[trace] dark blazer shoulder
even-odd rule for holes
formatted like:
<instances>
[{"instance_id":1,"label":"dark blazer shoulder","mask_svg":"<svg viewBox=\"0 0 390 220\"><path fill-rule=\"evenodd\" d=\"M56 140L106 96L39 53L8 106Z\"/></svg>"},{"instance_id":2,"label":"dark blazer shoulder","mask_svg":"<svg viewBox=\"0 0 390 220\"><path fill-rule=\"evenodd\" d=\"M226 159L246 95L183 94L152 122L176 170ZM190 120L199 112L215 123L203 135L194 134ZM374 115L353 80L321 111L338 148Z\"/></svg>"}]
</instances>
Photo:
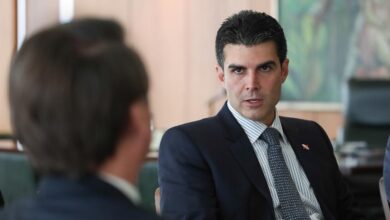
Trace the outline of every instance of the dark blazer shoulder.
<instances>
[{"instance_id":1,"label":"dark blazer shoulder","mask_svg":"<svg viewBox=\"0 0 390 220\"><path fill-rule=\"evenodd\" d=\"M309 127L321 127L317 122L310 120L303 119L290 117L282 116L280 116L280 118L282 125L295 126L304 127L302 128Z\"/></svg>"},{"instance_id":2,"label":"dark blazer shoulder","mask_svg":"<svg viewBox=\"0 0 390 220\"><path fill-rule=\"evenodd\" d=\"M212 116L214 117L209 117L194 121L190 122L175 126L169 129L168 130L168 131L174 129L185 130L183 131L192 130L200 131L205 130L209 130L211 129L210 126L215 126L215 125L218 120L216 116Z\"/></svg>"},{"instance_id":3,"label":"dark blazer shoulder","mask_svg":"<svg viewBox=\"0 0 390 220\"><path fill-rule=\"evenodd\" d=\"M196 138L202 139L206 137L209 141L209 137L218 138L226 138L234 140L240 137L245 134L243 128L239 124L228 108L226 102L219 112L214 116L191 122L174 127L169 130L180 130Z\"/></svg>"},{"instance_id":4,"label":"dark blazer shoulder","mask_svg":"<svg viewBox=\"0 0 390 220\"><path fill-rule=\"evenodd\" d=\"M324 141L330 145L330 141L328 136L322 126L317 123L317 122L309 120L295 118L289 117L280 116L281 123L283 128L284 132L288 134L299 135L307 135L305 136L311 135L314 139L314 137L317 138L321 137L322 141Z\"/></svg>"},{"instance_id":5,"label":"dark blazer shoulder","mask_svg":"<svg viewBox=\"0 0 390 220\"><path fill-rule=\"evenodd\" d=\"M39 193L20 200L8 206L4 209L0 211L0 219L9 220L19 220L36 219L47 220L52 219L61 220L72 219L76 220L87 219L95 219L99 220L108 219L134 219L157 220L159 217L133 204L127 197L114 187L96 176L91 176L81 180L69 180L66 178L51 178L44 177L40 184L38 189Z\"/></svg>"},{"instance_id":6,"label":"dark blazer shoulder","mask_svg":"<svg viewBox=\"0 0 390 220\"><path fill-rule=\"evenodd\" d=\"M224 130L222 123L219 120L216 116L212 116L214 117L210 117L195 121L175 126L169 129L165 132L164 136L169 136L169 135L181 133L181 134L186 136L191 139L195 139L209 137L212 135L216 136L220 136L221 135L221 131Z\"/></svg>"}]
</instances>

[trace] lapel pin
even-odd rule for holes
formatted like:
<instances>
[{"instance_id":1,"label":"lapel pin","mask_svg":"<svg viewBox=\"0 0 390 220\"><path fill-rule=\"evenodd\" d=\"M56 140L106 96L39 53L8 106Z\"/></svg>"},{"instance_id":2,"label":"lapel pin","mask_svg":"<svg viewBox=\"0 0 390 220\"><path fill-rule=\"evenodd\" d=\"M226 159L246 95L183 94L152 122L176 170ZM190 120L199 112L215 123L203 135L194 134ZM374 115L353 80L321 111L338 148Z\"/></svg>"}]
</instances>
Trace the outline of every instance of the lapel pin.
<instances>
[{"instance_id":1,"label":"lapel pin","mask_svg":"<svg viewBox=\"0 0 390 220\"><path fill-rule=\"evenodd\" d=\"M305 144L300 145L304 148L302 149L309 150L310 150L309 145Z\"/></svg>"}]
</instances>

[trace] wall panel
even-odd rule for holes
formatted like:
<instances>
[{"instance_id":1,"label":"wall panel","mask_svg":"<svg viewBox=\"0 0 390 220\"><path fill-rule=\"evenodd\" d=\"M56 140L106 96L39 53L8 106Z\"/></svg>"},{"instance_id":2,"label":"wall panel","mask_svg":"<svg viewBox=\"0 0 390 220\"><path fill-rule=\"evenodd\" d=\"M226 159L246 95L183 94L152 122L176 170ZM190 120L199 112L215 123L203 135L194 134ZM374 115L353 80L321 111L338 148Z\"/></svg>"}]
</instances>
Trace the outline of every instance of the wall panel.
<instances>
[{"instance_id":1,"label":"wall panel","mask_svg":"<svg viewBox=\"0 0 390 220\"><path fill-rule=\"evenodd\" d=\"M15 0L0 0L0 13L1 17L0 22L0 31L1 35L0 48L0 133L4 132L8 133L11 129L10 126L9 113L9 109L7 97L7 85L9 64L11 59L11 56L16 46L16 39L15 32L16 34L15 13Z\"/></svg>"},{"instance_id":2,"label":"wall panel","mask_svg":"<svg viewBox=\"0 0 390 220\"><path fill-rule=\"evenodd\" d=\"M26 35L27 37L36 32L42 29L55 24L59 23L59 5L58 0L26 0Z\"/></svg>"}]
</instances>

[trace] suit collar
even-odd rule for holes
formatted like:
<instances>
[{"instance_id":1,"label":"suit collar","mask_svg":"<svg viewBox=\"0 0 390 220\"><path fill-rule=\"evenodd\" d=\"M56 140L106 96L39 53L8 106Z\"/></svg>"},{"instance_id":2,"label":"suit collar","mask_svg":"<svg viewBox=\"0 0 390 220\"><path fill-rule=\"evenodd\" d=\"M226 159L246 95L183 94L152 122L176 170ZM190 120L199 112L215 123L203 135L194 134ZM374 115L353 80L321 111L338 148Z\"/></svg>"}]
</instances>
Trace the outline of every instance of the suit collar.
<instances>
[{"instance_id":1,"label":"suit collar","mask_svg":"<svg viewBox=\"0 0 390 220\"><path fill-rule=\"evenodd\" d=\"M252 145L257 140L267 127L265 124L246 118L243 116L231 106L229 102L227 102L227 106L229 110L240 125L243 129L246 134Z\"/></svg>"},{"instance_id":2,"label":"suit collar","mask_svg":"<svg viewBox=\"0 0 390 220\"><path fill-rule=\"evenodd\" d=\"M266 124L246 118L243 116L231 106L229 102L227 102L227 107L234 117L238 122L245 132L249 139L252 145L255 143L268 126ZM281 136L281 140L286 143L286 138L284 134L283 130L278 113L279 112L275 111L275 118L272 123L270 127L272 127L279 131L279 133Z\"/></svg>"},{"instance_id":3,"label":"suit collar","mask_svg":"<svg viewBox=\"0 0 390 220\"><path fill-rule=\"evenodd\" d=\"M53 197L76 197L83 196L87 197L102 196L102 195L117 199L118 200L122 200L123 203L127 203L132 206L135 204L130 200L121 192L117 189L94 174L88 174L84 176L79 178L69 178L64 176L58 175L52 175L44 176L40 182L38 187L38 191L37 196L43 199Z\"/></svg>"},{"instance_id":4,"label":"suit collar","mask_svg":"<svg viewBox=\"0 0 390 220\"><path fill-rule=\"evenodd\" d=\"M227 104L226 101L222 108L217 115L217 117L223 125L224 125L226 138L232 141L234 141L241 137L243 135L245 135L244 131L227 107Z\"/></svg>"},{"instance_id":5,"label":"suit collar","mask_svg":"<svg viewBox=\"0 0 390 220\"><path fill-rule=\"evenodd\" d=\"M313 156L314 150L309 147L313 147L317 144L310 141L308 137L311 134L306 134L302 131L300 126L296 126L287 119L288 118L281 117L282 126L286 136L294 152L310 183L315 190L320 183L319 181L321 178L317 175L321 174L316 169L315 165L315 161L316 156ZM310 148L306 149L304 148L304 144Z\"/></svg>"},{"instance_id":6,"label":"suit collar","mask_svg":"<svg viewBox=\"0 0 390 220\"><path fill-rule=\"evenodd\" d=\"M267 200L269 205L273 208L272 204L272 200L267 183L253 148L245 132L236 119L229 110L226 103L225 104L217 115L217 117L224 126L226 137L231 143L229 148L244 172L256 188ZM302 167L314 191L322 209L324 206L324 201L320 198L324 198L324 193L321 189L321 173L315 165L314 159L318 157L312 155L313 150L307 150L303 148L302 144L306 144L310 146L315 146L316 143L307 139L308 134L303 133L300 127L284 117L280 117L282 127L286 138L290 143L298 160ZM326 212L323 212L324 216L326 216Z\"/></svg>"},{"instance_id":7,"label":"suit collar","mask_svg":"<svg viewBox=\"0 0 390 220\"><path fill-rule=\"evenodd\" d=\"M299 162L307 177L319 203L323 214L326 219L331 218L329 215L330 212L326 211L327 207L325 200L323 199L327 197L327 192L325 191L324 180L322 176L322 170L317 166L319 161L315 161L319 158L318 152L316 152L316 147L319 143L318 139L323 137L313 137L302 129L302 126L298 126L293 122L289 118L281 117L282 126L287 138L290 143ZM303 148L302 144L304 144L310 147L309 150Z\"/></svg>"},{"instance_id":8,"label":"suit collar","mask_svg":"<svg viewBox=\"0 0 390 220\"><path fill-rule=\"evenodd\" d=\"M220 111L217 116L217 117L221 122L224 125L226 137L230 143L229 147L234 157L245 173L250 180L258 191L267 199L269 205L273 210L272 200L267 183L255 153L253 148L246 134L243 129L229 110L226 103L225 104Z\"/></svg>"},{"instance_id":9,"label":"suit collar","mask_svg":"<svg viewBox=\"0 0 390 220\"><path fill-rule=\"evenodd\" d=\"M117 176L104 172L100 172L98 176L104 181L108 183L124 194L128 198L135 204L137 204L137 205L141 203L141 198L138 190L136 186L129 182Z\"/></svg>"}]
</instances>

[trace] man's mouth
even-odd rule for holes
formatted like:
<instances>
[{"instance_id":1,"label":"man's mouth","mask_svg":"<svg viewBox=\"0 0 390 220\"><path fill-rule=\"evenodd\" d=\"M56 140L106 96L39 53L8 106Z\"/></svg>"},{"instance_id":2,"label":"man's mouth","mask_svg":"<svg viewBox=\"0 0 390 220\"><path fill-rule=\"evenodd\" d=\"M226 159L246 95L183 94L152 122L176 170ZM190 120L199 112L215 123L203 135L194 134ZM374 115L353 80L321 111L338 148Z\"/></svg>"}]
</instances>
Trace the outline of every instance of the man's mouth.
<instances>
[{"instance_id":1,"label":"man's mouth","mask_svg":"<svg viewBox=\"0 0 390 220\"><path fill-rule=\"evenodd\" d=\"M247 99L249 100L245 100L251 103L255 103L260 101L260 99Z\"/></svg>"},{"instance_id":2,"label":"man's mouth","mask_svg":"<svg viewBox=\"0 0 390 220\"><path fill-rule=\"evenodd\" d=\"M258 98L255 98L251 99L247 99L246 98L245 103L251 107L258 107L262 105L263 103L263 99Z\"/></svg>"}]
</instances>

